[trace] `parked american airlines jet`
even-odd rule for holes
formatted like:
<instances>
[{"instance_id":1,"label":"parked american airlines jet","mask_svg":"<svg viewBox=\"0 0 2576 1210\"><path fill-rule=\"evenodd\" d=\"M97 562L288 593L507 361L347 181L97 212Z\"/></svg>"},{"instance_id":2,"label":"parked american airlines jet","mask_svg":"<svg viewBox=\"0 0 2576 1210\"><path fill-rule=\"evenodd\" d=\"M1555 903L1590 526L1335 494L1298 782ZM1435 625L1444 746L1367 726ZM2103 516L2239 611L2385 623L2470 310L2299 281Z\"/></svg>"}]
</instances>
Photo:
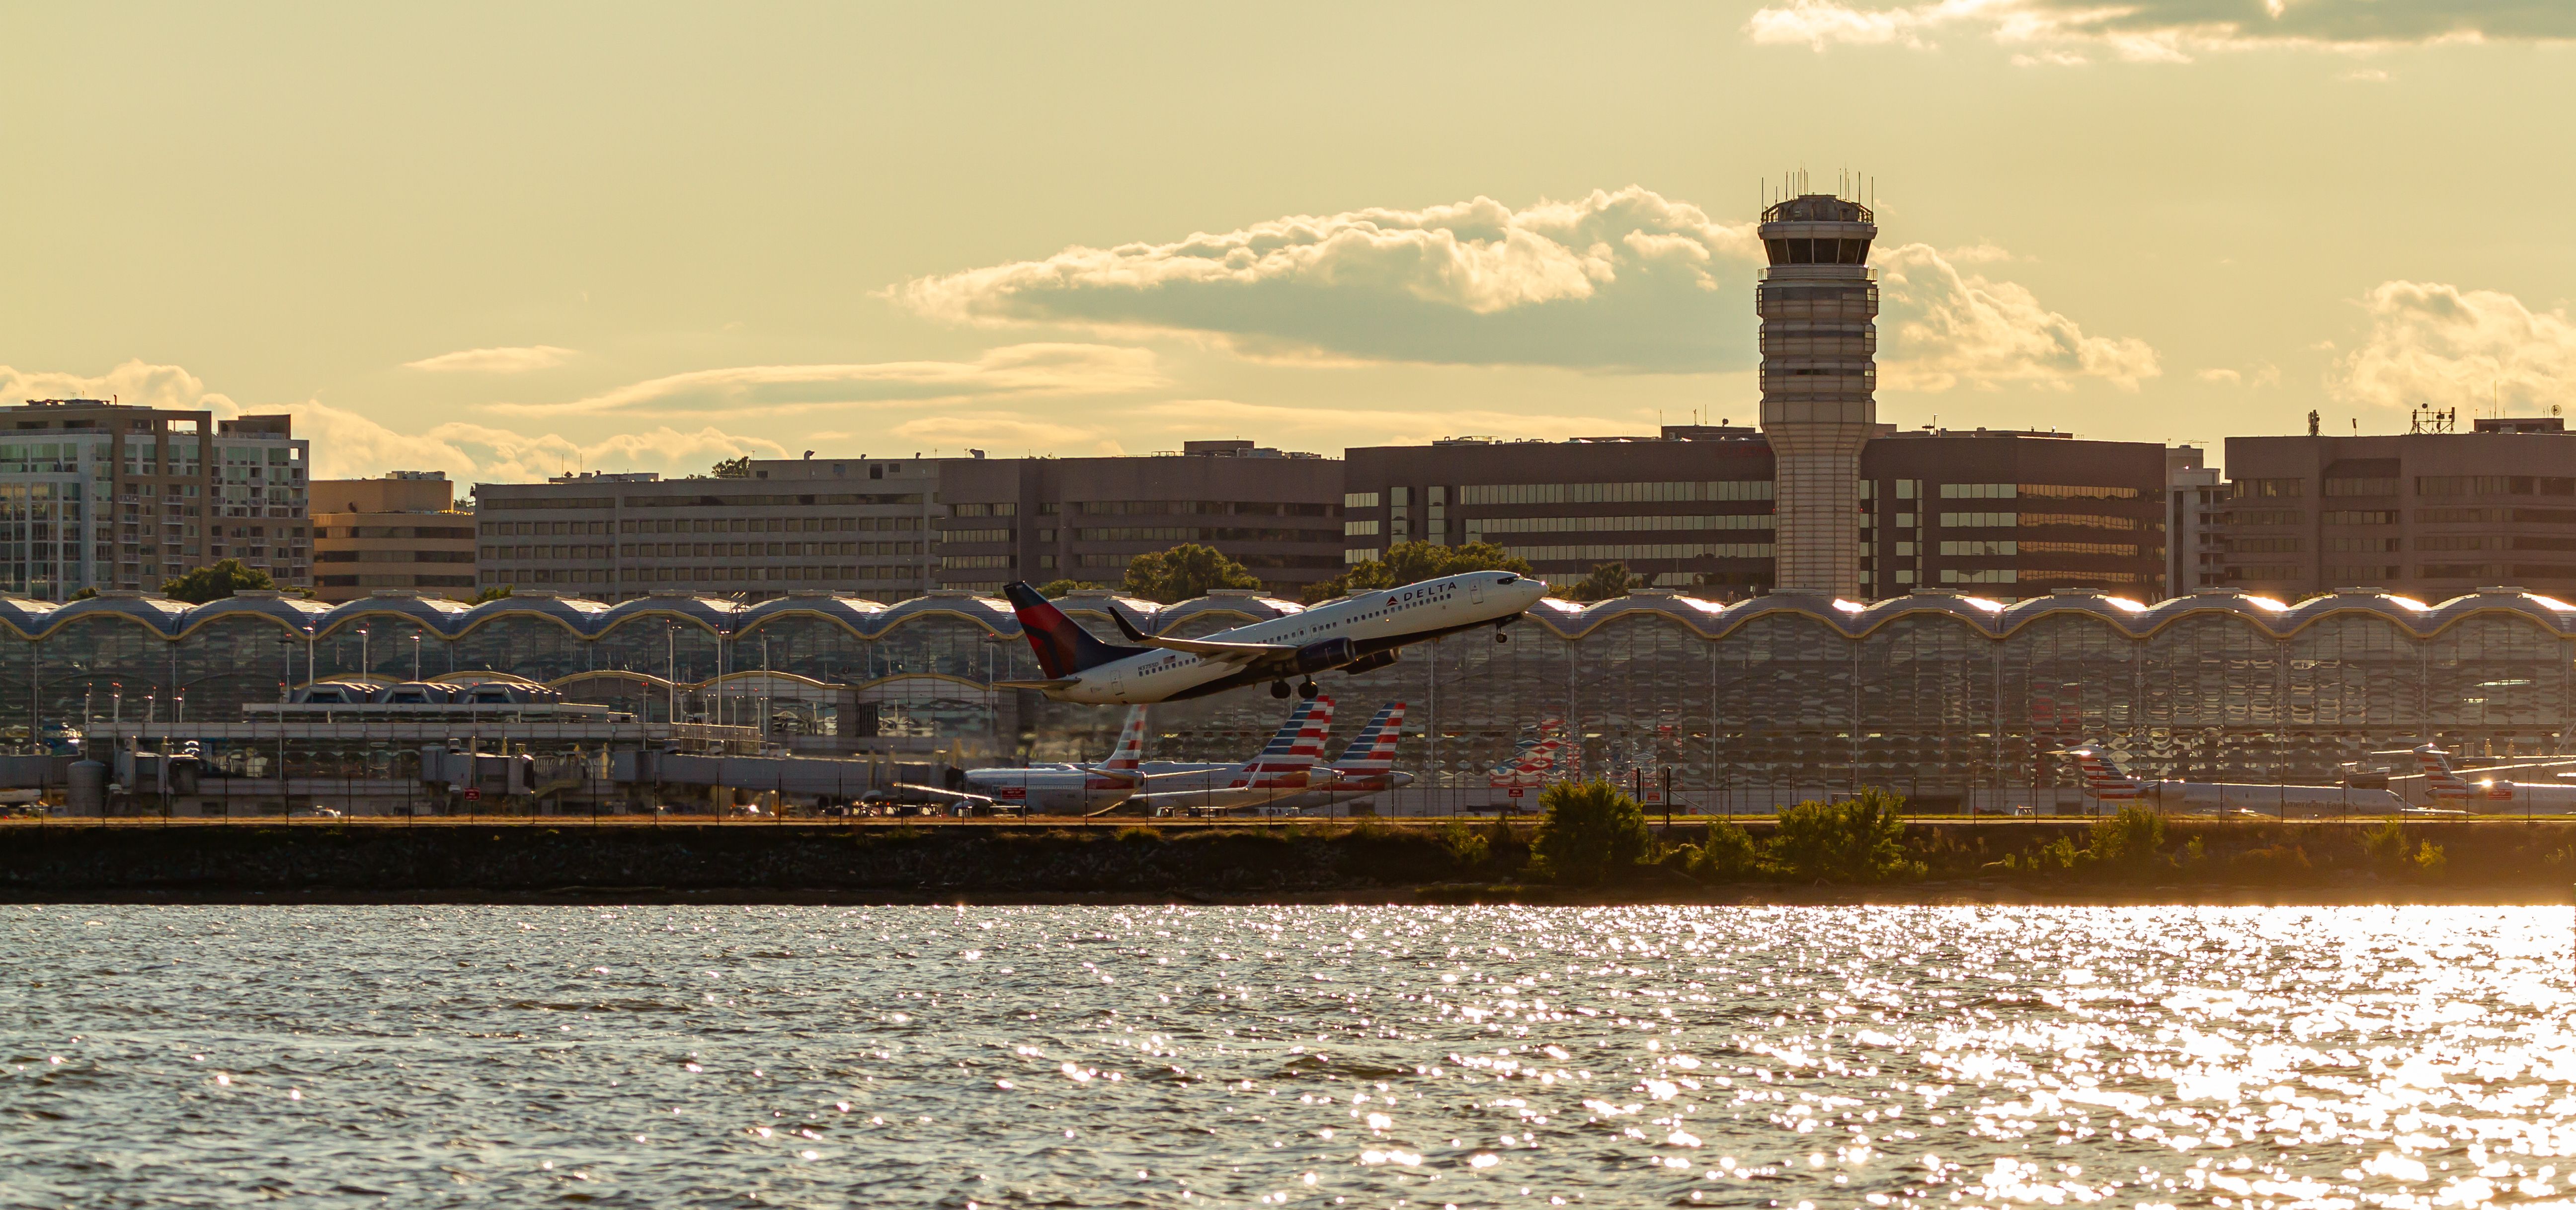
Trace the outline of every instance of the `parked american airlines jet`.
<instances>
[{"instance_id":1,"label":"parked american airlines jet","mask_svg":"<svg viewBox=\"0 0 2576 1210\"><path fill-rule=\"evenodd\" d=\"M2101 748L2087 743L2060 753L2076 763L2084 779L2086 793L2104 804L2143 802L2168 811L2199 810L2215 812L2241 810L2293 812L2307 814L2355 812L2369 814L2391 814L2404 810L2406 803L2388 790L2362 787L2244 783L2216 783L2169 780L2149 782L2126 774Z\"/></svg>"},{"instance_id":2,"label":"parked american airlines jet","mask_svg":"<svg viewBox=\"0 0 2576 1210\"><path fill-rule=\"evenodd\" d=\"M1214 813L1266 804L1329 782L1331 774L1317 769L1334 709L1333 698L1320 695L1299 704L1270 744L1248 762L1199 771L1168 774L1152 778L1145 792L1130 796L1117 809L1165 814L1189 812Z\"/></svg>"},{"instance_id":3,"label":"parked american airlines jet","mask_svg":"<svg viewBox=\"0 0 2576 1210\"><path fill-rule=\"evenodd\" d=\"M1199 640L1145 636L1112 605L1111 615L1130 645L1114 645L1093 637L1026 583L1014 582L1004 588L1047 680L996 683L997 687L1034 689L1057 701L1090 704L1151 703L1189 698L1268 681L1275 697L1287 697L1293 677L1300 696L1312 699L1319 690L1311 675L1331 669L1354 675L1393 663L1401 647L1443 635L1491 626L1499 643L1502 628L1546 596L1547 584L1527 576L1491 571L1450 576L1383 591L1370 591L1290 615L1235 628Z\"/></svg>"},{"instance_id":4,"label":"parked american airlines jet","mask_svg":"<svg viewBox=\"0 0 2576 1210\"><path fill-rule=\"evenodd\" d=\"M2422 774L2424 796L2435 806L2519 813L2562 814L2576 812L2576 785L2527 781L2519 782L2500 776L2501 770L2472 769L2463 771L2454 769L2446 751L2429 743L2410 750ZM2526 772L2543 772L2535 768Z\"/></svg>"},{"instance_id":5,"label":"parked american airlines jet","mask_svg":"<svg viewBox=\"0 0 2576 1210\"><path fill-rule=\"evenodd\" d=\"M1392 768L1406 707L1405 702L1388 703L1360 730L1332 764L1309 775L1310 790L1266 804L1280 810L1298 810L1356 801L1385 791L1411 785L1412 775Z\"/></svg>"},{"instance_id":6,"label":"parked american airlines jet","mask_svg":"<svg viewBox=\"0 0 2576 1210\"><path fill-rule=\"evenodd\" d=\"M1140 705L1130 710L1109 759L1095 765L1065 764L1024 767L999 767L966 770L963 780L974 790L1002 804L1018 805L1033 813L1085 813L1119 803L1138 790L1143 780L1140 770L1146 709Z\"/></svg>"}]
</instances>

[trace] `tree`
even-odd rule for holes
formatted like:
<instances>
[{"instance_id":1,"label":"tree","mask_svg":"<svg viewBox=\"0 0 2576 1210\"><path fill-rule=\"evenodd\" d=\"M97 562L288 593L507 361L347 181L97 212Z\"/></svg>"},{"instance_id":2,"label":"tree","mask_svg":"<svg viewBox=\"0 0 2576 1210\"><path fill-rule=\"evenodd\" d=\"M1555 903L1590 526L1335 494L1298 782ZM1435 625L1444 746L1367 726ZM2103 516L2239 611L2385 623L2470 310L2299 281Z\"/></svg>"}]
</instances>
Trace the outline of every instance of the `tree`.
<instances>
[{"instance_id":1,"label":"tree","mask_svg":"<svg viewBox=\"0 0 2576 1210\"><path fill-rule=\"evenodd\" d=\"M1631 589L1642 585L1642 580L1631 575L1623 562L1597 564L1586 578L1557 590L1556 595L1564 599L1581 602L1591 602L1611 599L1627 595Z\"/></svg>"},{"instance_id":2,"label":"tree","mask_svg":"<svg viewBox=\"0 0 2576 1210\"><path fill-rule=\"evenodd\" d=\"M1212 547L1185 543L1161 552L1151 552L1134 557L1126 570L1123 591L1130 595L1167 604L1203 596L1212 588L1259 589L1261 581L1237 562Z\"/></svg>"},{"instance_id":3,"label":"tree","mask_svg":"<svg viewBox=\"0 0 2576 1210\"><path fill-rule=\"evenodd\" d=\"M1389 589L1432 579L1478 571L1507 571L1525 575L1535 575L1529 564L1491 543L1477 542L1454 547L1425 542L1406 542L1393 545L1382 560L1373 560L1354 565L1338 577L1309 587L1304 599L1309 604L1325 602L1350 593Z\"/></svg>"},{"instance_id":4,"label":"tree","mask_svg":"<svg viewBox=\"0 0 2576 1210\"><path fill-rule=\"evenodd\" d=\"M1050 599L1059 599L1077 592L1101 589L1099 584L1066 578L1051 581L1038 588L1040 595Z\"/></svg>"},{"instance_id":5,"label":"tree","mask_svg":"<svg viewBox=\"0 0 2576 1210\"><path fill-rule=\"evenodd\" d=\"M712 477L726 479L749 479L752 474L748 454L734 458L717 461L711 469Z\"/></svg>"},{"instance_id":6,"label":"tree","mask_svg":"<svg viewBox=\"0 0 2576 1210\"><path fill-rule=\"evenodd\" d=\"M468 604L479 604L510 597L513 592L513 585L499 585L485 588L469 599Z\"/></svg>"},{"instance_id":7,"label":"tree","mask_svg":"<svg viewBox=\"0 0 2576 1210\"><path fill-rule=\"evenodd\" d=\"M71 595L70 600L75 601L90 599L98 597L98 590L93 586L85 586Z\"/></svg>"},{"instance_id":8,"label":"tree","mask_svg":"<svg viewBox=\"0 0 2576 1210\"><path fill-rule=\"evenodd\" d=\"M245 566L237 559L228 558L165 581L162 587L163 596L193 604L199 604L230 597L243 590L276 590L277 585L266 572Z\"/></svg>"},{"instance_id":9,"label":"tree","mask_svg":"<svg viewBox=\"0 0 2576 1210\"><path fill-rule=\"evenodd\" d=\"M1796 880L1847 883L1889 882L1923 875L1924 864L1906 857L1901 797L1874 787L1864 787L1852 799L1831 803L1805 801L1780 811L1770 849L1771 864L1782 874Z\"/></svg>"},{"instance_id":10,"label":"tree","mask_svg":"<svg viewBox=\"0 0 2576 1210\"><path fill-rule=\"evenodd\" d=\"M1638 802L1609 782L1599 779L1577 783L1556 783L1541 793L1540 804L1546 810L1532 845L1539 872L1553 879L1579 885L1597 885L1612 874L1638 864L1653 853L1654 844Z\"/></svg>"}]
</instances>

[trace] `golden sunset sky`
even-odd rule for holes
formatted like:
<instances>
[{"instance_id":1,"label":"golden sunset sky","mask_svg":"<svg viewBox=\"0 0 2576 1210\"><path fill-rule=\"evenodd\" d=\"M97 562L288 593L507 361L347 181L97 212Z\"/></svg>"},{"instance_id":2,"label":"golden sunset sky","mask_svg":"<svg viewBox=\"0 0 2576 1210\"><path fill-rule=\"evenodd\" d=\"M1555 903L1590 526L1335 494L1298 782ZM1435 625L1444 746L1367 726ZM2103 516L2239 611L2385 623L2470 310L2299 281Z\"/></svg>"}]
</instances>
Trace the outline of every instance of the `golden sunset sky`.
<instances>
[{"instance_id":1,"label":"golden sunset sky","mask_svg":"<svg viewBox=\"0 0 2576 1210\"><path fill-rule=\"evenodd\" d=\"M0 10L10 78L0 106L0 399L114 393L131 402L297 413L324 476L439 468L464 481L530 479L573 468L694 472L729 454L1143 453L1219 436L1319 451L1464 434L1555 438L1754 415L1751 220L1785 172L1871 182L1882 229L1881 418L2180 442L2299 430L2313 407L2334 431L2402 429L2412 405L2529 413L2576 401L2576 215L2576 3L2442 0L1757 0L1689 5L15 5Z\"/></svg>"}]
</instances>

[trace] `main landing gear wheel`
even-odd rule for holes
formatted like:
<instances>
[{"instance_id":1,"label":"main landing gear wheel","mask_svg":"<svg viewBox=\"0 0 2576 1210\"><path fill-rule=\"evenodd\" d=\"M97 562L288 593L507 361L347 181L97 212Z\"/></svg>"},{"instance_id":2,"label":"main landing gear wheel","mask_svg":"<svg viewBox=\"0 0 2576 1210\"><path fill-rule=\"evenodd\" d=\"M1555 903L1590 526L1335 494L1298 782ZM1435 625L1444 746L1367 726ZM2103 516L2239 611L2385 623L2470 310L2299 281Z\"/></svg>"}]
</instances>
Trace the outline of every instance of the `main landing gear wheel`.
<instances>
[{"instance_id":1,"label":"main landing gear wheel","mask_svg":"<svg viewBox=\"0 0 2576 1210\"><path fill-rule=\"evenodd\" d=\"M1310 678L1301 682L1297 687L1298 696L1302 699L1311 701L1318 696L1320 689L1316 682Z\"/></svg>"},{"instance_id":2,"label":"main landing gear wheel","mask_svg":"<svg viewBox=\"0 0 2576 1210\"><path fill-rule=\"evenodd\" d=\"M1505 644L1509 642L1509 637L1498 628L1494 635L1494 642L1498 644Z\"/></svg>"},{"instance_id":3,"label":"main landing gear wheel","mask_svg":"<svg viewBox=\"0 0 2576 1210\"><path fill-rule=\"evenodd\" d=\"M1278 699L1284 699L1289 696L1289 685L1285 680L1274 681L1270 687L1271 696Z\"/></svg>"}]
</instances>

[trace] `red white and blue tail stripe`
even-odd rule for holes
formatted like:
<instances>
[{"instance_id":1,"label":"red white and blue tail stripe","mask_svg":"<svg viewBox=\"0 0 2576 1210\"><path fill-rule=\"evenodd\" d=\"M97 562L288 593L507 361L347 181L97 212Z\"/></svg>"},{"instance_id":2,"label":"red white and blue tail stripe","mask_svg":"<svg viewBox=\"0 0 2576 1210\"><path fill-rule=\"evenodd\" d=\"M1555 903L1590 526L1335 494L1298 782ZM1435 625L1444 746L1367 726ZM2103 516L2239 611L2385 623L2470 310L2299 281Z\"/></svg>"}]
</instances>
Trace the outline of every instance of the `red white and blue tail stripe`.
<instances>
[{"instance_id":1,"label":"red white and blue tail stripe","mask_svg":"<svg viewBox=\"0 0 2576 1210\"><path fill-rule=\"evenodd\" d=\"M2144 782L2127 774L2110 757L2097 747L2088 744L2066 750L2064 754L2076 763L2083 779L2085 791L2097 799L2105 801L2132 801L2143 797Z\"/></svg>"}]
</instances>

